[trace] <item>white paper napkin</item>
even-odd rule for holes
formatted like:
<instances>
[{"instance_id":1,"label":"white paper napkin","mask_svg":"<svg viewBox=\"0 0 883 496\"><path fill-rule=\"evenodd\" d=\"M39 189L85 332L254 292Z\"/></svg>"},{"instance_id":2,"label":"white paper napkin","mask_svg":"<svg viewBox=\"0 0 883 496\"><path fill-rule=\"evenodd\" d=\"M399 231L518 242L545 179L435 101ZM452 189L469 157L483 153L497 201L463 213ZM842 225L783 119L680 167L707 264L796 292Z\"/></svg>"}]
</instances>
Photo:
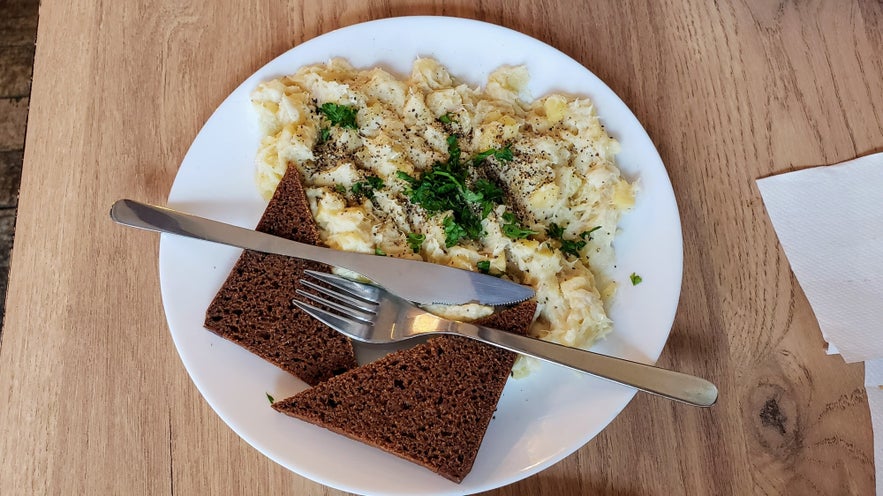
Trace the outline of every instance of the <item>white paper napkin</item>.
<instances>
[{"instance_id":1,"label":"white paper napkin","mask_svg":"<svg viewBox=\"0 0 883 496\"><path fill-rule=\"evenodd\" d=\"M833 166L811 168L758 180L758 185L769 215L789 262L814 311L825 339L834 345L848 363L883 357L883 152Z\"/></svg>"},{"instance_id":2,"label":"white paper napkin","mask_svg":"<svg viewBox=\"0 0 883 496\"><path fill-rule=\"evenodd\" d=\"M866 361L865 381L874 434L877 493L883 496L883 153L878 153L832 166L811 168L761 179L757 181L765 206L794 273L812 306L830 354L839 353L847 362Z\"/></svg>"}]
</instances>

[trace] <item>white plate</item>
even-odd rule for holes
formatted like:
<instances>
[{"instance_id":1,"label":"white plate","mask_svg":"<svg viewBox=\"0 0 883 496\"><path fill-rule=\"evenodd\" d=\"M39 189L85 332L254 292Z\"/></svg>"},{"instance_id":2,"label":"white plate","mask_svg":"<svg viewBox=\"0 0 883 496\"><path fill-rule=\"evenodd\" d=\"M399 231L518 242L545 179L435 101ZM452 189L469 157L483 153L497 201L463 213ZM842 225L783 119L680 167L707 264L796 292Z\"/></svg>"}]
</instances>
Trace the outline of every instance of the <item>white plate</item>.
<instances>
[{"instance_id":1,"label":"white plate","mask_svg":"<svg viewBox=\"0 0 883 496\"><path fill-rule=\"evenodd\" d=\"M626 176L640 181L641 189L635 210L624 217L616 243L619 292L611 310L616 331L594 348L600 352L648 363L655 363L669 334L679 297L682 271L682 238L677 208L668 176L651 140L630 110L601 80L568 56L526 35L486 23L446 17L407 17L380 20L347 27L313 39L284 53L251 76L224 101L201 130L184 159L167 201L171 207L251 228L255 226L265 206L253 183L253 164L259 138L255 114L250 107L249 94L259 82L294 72L300 66L323 62L337 55L348 59L357 67L383 66L401 75L407 74L415 57L434 57L447 66L453 75L474 85L483 84L489 72L501 65L525 64L531 73L530 90L534 98L555 91L591 97L606 128L623 146L617 161ZM163 235L160 246L160 276L163 300L170 329L182 361L199 390L218 415L243 439L276 462L308 478L339 489L364 494L465 494L496 488L537 473L577 450L606 426L635 395L632 389L548 365L526 379L509 381L470 475L459 485L392 455L272 411L265 395L266 391L280 399L303 389L306 385L234 344L203 329L204 312L238 256L237 249ZM633 271L641 275L644 283L632 287L628 277Z\"/></svg>"}]
</instances>

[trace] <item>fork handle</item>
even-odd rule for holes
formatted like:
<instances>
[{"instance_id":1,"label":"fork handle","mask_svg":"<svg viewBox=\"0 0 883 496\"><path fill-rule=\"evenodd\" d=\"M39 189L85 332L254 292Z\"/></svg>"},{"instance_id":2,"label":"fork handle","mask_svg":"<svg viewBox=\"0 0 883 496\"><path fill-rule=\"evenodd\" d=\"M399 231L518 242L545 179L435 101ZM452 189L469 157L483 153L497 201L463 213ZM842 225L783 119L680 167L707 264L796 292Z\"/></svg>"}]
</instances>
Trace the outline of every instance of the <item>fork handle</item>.
<instances>
[{"instance_id":1,"label":"fork handle","mask_svg":"<svg viewBox=\"0 0 883 496\"><path fill-rule=\"evenodd\" d=\"M460 335L515 352L550 362L636 388L643 391L697 406L706 407L712 406L717 401L718 391L715 385L704 379L686 374L592 352L468 323L454 322L447 332Z\"/></svg>"}]
</instances>

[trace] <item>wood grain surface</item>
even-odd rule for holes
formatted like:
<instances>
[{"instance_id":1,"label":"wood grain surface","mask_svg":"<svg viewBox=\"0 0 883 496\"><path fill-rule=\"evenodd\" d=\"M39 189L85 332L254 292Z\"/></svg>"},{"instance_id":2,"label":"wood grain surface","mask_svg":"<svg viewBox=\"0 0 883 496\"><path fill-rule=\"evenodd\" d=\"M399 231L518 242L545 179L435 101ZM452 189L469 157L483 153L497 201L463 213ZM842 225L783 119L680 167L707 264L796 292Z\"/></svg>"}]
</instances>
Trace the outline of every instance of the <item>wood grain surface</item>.
<instances>
[{"instance_id":1,"label":"wood grain surface","mask_svg":"<svg viewBox=\"0 0 883 496\"><path fill-rule=\"evenodd\" d=\"M883 149L883 5L879 2L604 1L444 2L367 1L214 2L42 0L16 234L11 266L8 306L0 349L0 484L1 494L341 494L282 469L239 439L202 400L178 359L164 319L157 275L157 236L113 226L106 215L110 203L125 196L163 204L183 155L202 124L230 91L261 65L295 44L344 25L387 16L439 14L480 19L524 32L564 51L592 70L623 98L647 129L668 168L680 206L685 246L683 290L674 329L658 364L707 377L720 386L720 402L705 411L640 394L598 437L555 467L489 495L664 494L873 494L874 474L870 420L860 367L826 355L818 326L780 248L754 183L756 178L807 166L832 163Z\"/></svg>"}]
</instances>

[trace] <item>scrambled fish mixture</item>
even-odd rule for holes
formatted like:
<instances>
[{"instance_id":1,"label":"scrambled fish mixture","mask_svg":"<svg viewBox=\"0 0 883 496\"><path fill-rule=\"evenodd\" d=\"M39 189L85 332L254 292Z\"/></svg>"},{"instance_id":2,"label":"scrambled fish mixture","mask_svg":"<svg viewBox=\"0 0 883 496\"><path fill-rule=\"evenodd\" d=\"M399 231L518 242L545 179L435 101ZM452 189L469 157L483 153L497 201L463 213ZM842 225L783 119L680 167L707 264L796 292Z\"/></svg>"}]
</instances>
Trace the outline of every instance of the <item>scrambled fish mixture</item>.
<instances>
[{"instance_id":1,"label":"scrambled fish mixture","mask_svg":"<svg viewBox=\"0 0 883 496\"><path fill-rule=\"evenodd\" d=\"M269 200L287 167L296 167L301 174L313 214L325 245L335 249L422 260L487 273L534 287L537 293L538 313L530 331L534 337L584 349L613 329L603 303L615 294L616 284L608 275L614 261L613 241L621 214L634 204L634 186L622 177L614 161L620 145L603 129L591 100L552 94L532 101L527 93L529 75L525 67L502 67L491 73L484 88L473 88L456 80L438 61L423 58L415 61L410 75L402 80L380 68L358 70L342 59L301 68L294 74L262 83L251 94L263 135L256 161L256 183L262 195ZM469 321L490 314L494 309L476 304L428 309L447 317ZM512 373L517 377L526 374L536 362L520 359Z\"/></svg>"}]
</instances>

